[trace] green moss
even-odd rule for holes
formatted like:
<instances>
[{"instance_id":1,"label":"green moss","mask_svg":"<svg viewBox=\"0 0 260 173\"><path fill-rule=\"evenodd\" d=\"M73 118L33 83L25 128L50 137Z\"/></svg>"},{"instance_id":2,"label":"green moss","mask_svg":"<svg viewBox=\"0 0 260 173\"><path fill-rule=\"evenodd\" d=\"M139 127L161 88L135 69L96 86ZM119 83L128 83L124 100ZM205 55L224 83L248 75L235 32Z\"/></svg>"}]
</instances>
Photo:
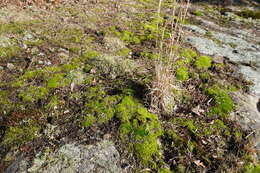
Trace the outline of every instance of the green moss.
<instances>
[{"instance_id":1,"label":"green moss","mask_svg":"<svg viewBox=\"0 0 260 173\"><path fill-rule=\"evenodd\" d=\"M188 130L192 133L196 134L197 128L192 120L187 120L181 123L181 125L185 127L187 127Z\"/></svg>"},{"instance_id":2,"label":"green moss","mask_svg":"<svg viewBox=\"0 0 260 173\"><path fill-rule=\"evenodd\" d=\"M60 103L60 102L57 96L52 96L49 102L46 107L52 109L53 109L59 105Z\"/></svg>"},{"instance_id":3,"label":"green moss","mask_svg":"<svg viewBox=\"0 0 260 173\"><path fill-rule=\"evenodd\" d=\"M86 128L92 126L96 121L96 117L93 115L87 115L89 116L85 116L83 122L82 120L82 125Z\"/></svg>"},{"instance_id":4,"label":"green moss","mask_svg":"<svg viewBox=\"0 0 260 173\"><path fill-rule=\"evenodd\" d=\"M213 36L212 32L208 31L205 33L206 38L207 37L210 38L214 37Z\"/></svg>"},{"instance_id":5,"label":"green moss","mask_svg":"<svg viewBox=\"0 0 260 173\"><path fill-rule=\"evenodd\" d=\"M228 95L228 91L224 89L222 89L217 86L213 86L213 87L207 89L206 92L208 95L212 96L214 100L215 106L212 107L209 113L209 115L215 115L223 117L226 117L229 113L233 111L234 107L234 103L230 96Z\"/></svg>"},{"instance_id":6,"label":"green moss","mask_svg":"<svg viewBox=\"0 0 260 173\"><path fill-rule=\"evenodd\" d=\"M181 50L180 55L180 56L186 58L188 62L188 63L194 58L198 56L196 52L189 48L188 48Z\"/></svg>"},{"instance_id":7,"label":"green moss","mask_svg":"<svg viewBox=\"0 0 260 173\"><path fill-rule=\"evenodd\" d=\"M159 168L159 173L174 173L168 168L161 168L160 170Z\"/></svg>"},{"instance_id":8,"label":"green moss","mask_svg":"<svg viewBox=\"0 0 260 173\"><path fill-rule=\"evenodd\" d=\"M89 126L93 124L95 121L98 125L99 124L107 123L115 114L115 104L118 102L119 96L115 95L116 96L107 96L105 91L100 87L92 87L88 89L88 91L84 94L87 102L85 105L84 112L84 117L82 123L85 126Z\"/></svg>"},{"instance_id":9,"label":"green moss","mask_svg":"<svg viewBox=\"0 0 260 173\"><path fill-rule=\"evenodd\" d=\"M157 142L157 138L162 134L160 123L157 116L148 112L140 103L131 96L125 96L120 104L117 105L116 110L116 115L118 119L119 119L121 123L120 128L120 133L121 139L126 140L126 139L130 140L129 147L133 150L136 155L142 162L145 166L152 167L156 167L156 162L152 159L155 157L160 158L159 146Z\"/></svg>"},{"instance_id":10,"label":"green moss","mask_svg":"<svg viewBox=\"0 0 260 173\"><path fill-rule=\"evenodd\" d=\"M21 52L21 48L17 46L10 46L8 47L0 47L0 57L3 58L10 58L16 56Z\"/></svg>"},{"instance_id":11,"label":"green moss","mask_svg":"<svg viewBox=\"0 0 260 173\"><path fill-rule=\"evenodd\" d=\"M114 26L110 28L110 31L121 40L129 44L140 44L141 40L140 39L137 35L132 32L127 30L123 30L119 31L117 27Z\"/></svg>"},{"instance_id":12,"label":"green moss","mask_svg":"<svg viewBox=\"0 0 260 173\"><path fill-rule=\"evenodd\" d=\"M141 56L149 59L154 59L154 60L159 58L159 55L157 54L152 53L148 52L141 52Z\"/></svg>"},{"instance_id":13,"label":"green moss","mask_svg":"<svg viewBox=\"0 0 260 173\"><path fill-rule=\"evenodd\" d=\"M199 76L201 80L209 80L211 77L210 73L204 72L205 73L200 73Z\"/></svg>"},{"instance_id":14,"label":"green moss","mask_svg":"<svg viewBox=\"0 0 260 173\"><path fill-rule=\"evenodd\" d=\"M186 171L186 167L182 164L178 164L177 169L179 173L185 173Z\"/></svg>"},{"instance_id":15,"label":"green moss","mask_svg":"<svg viewBox=\"0 0 260 173\"><path fill-rule=\"evenodd\" d=\"M25 102L36 102L40 99L43 99L47 97L48 93L48 89L43 87L37 86L29 86L29 87L24 90L23 90L19 93L19 97Z\"/></svg>"},{"instance_id":16,"label":"green moss","mask_svg":"<svg viewBox=\"0 0 260 173\"><path fill-rule=\"evenodd\" d=\"M47 87L51 89L54 88L56 88L62 85L62 81L64 78L64 74L62 73L57 73L59 74L55 74L48 80L47 85Z\"/></svg>"},{"instance_id":17,"label":"green moss","mask_svg":"<svg viewBox=\"0 0 260 173\"><path fill-rule=\"evenodd\" d=\"M124 56L124 57L128 56L131 51L131 50L127 48L123 48L119 50L118 53L120 56Z\"/></svg>"},{"instance_id":18,"label":"green moss","mask_svg":"<svg viewBox=\"0 0 260 173\"><path fill-rule=\"evenodd\" d=\"M260 10L242 10L244 11L236 12L237 15L242 17L245 18L260 19Z\"/></svg>"},{"instance_id":19,"label":"green moss","mask_svg":"<svg viewBox=\"0 0 260 173\"><path fill-rule=\"evenodd\" d=\"M101 54L96 51L92 50L88 50L84 52L82 56L84 59L92 59L97 57L100 56L100 55Z\"/></svg>"},{"instance_id":20,"label":"green moss","mask_svg":"<svg viewBox=\"0 0 260 173\"><path fill-rule=\"evenodd\" d=\"M39 127L34 121L30 121L25 124L26 125L12 126L8 127L8 128L4 137L3 142L6 145L20 145L32 140L36 137L37 137L37 132L39 131Z\"/></svg>"},{"instance_id":21,"label":"green moss","mask_svg":"<svg viewBox=\"0 0 260 173\"><path fill-rule=\"evenodd\" d=\"M181 67L177 69L176 72L176 78L179 80L185 80L189 79L189 73L187 68L185 67Z\"/></svg>"},{"instance_id":22,"label":"green moss","mask_svg":"<svg viewBox=\"0 0 260 173\"><path fill-rule=\"evenodd\" d=\"M10 97L10 96L12 92L7 90L1 90L0 93L0 112L2 115L7 114L16 106L13 104L12 103L9 97Z\"/></svg>"},{"instance_id":23,"label":"green moss","mask_svg":"<svg viewBox=\"0 0 260 173\"><path fill-rule=\"evenodd\" d=\"M80 47L71 47L70 46L69 51L73 53L78 54L80 53L81 49Z\"/></svg>"},{"instance_id":24,"label":"green moss","mask_svg":"<svg viewBox=\"0 0 260 173\"><path fill-rule=\"evenodd\" d=\"M24 25L19 23L9 23L7 24L0 24L0 33L9 33L18 34L23 32L24 30Z\"/></svg>"},{"instance_id":25,"label":"green moss","mask_svg":"<svg viewBox=\"0 0 260 173\"><path fill-rule=\"evenodd\" d=\"M73 43L81 43L82 40L84 36L84 34L83 30L82 30L78 28L68 28L64 29L61 29L59 32L61 36L62 37L66 40Z\"/></svg>"},{"instance_id":26,"label":"green moss","mask_svg":"<svg viewBox=\"0 0 260 173\"><path fill-rule=\"evenodd\" d=\"M46 42L42 39L38 39L34 40L25 40L24 43L25 44L28 46L32 46L30 47L36 46L40 46L44 44Z\"/></svg>"},{"instance_id":27,"label":"green moss","mask_svg":"<svg viewBox=\"0 0 260 173\"><path fill-rule=\"evenodd\" d=\"M198 16L203 16L204 15L203 11L197 10L196 10L192 12L193 15Z\"/></svg>"},{"instance_id":28,"label":"green moss","mask_svg":"<svg viewBox=\"0 0 260 173\"><path fill-rule=\"evenodd\" d=\"M67 64L62 65L61 67L62 71L65 71L63 72L67 73L80 67L80 63L76 61L71 60L73 61L72 62Z\"/></svg>"},{"instance_id":29,"label":"green moss","mask_svg":"<svg viewBox=\"0 0 260 173\"><path fill-rule=\"evenodd\" d=\"M260 163L259 165L249 164L247 165L246 165L244 169L244 173L259 173L260 171Z\"/></svg>"},{"instance_id":30,"label":"green moss","mask_svg":"<svg viewBox=\"0 0 260 173\"><path fill-rule=\"evenodd\" d=\"M214 131L215 131L216 134L220 135L224 134L228 136L232 135L230 134L230 130L229 129L222 120L218 119L217 119L213 122L215 123L211 125L210 128Z\"/></svg>"},{"instance_id":31,"label":"green moss","mask_svg":"<svg viewBox=\"0 0 260 173\"><path fill-rule=\"evenodd\" d=\"M200 58L199 56L195 62L195 66L196 68L201 70L203 69L205 70L211 67L212 63L212 61L211 57L205 56L200 56Z\"/></svg>"},{"instance_id":32,"label":"green moss","mask_svg":"<svg viewBox=\"0 0 260 173\"><path fill-rule=\"evenodd\" d=\"M241 140L242 138L242 133L239 131L235 131L234 135L236 139L237 140Z\"/></svg>"}]
</instances>

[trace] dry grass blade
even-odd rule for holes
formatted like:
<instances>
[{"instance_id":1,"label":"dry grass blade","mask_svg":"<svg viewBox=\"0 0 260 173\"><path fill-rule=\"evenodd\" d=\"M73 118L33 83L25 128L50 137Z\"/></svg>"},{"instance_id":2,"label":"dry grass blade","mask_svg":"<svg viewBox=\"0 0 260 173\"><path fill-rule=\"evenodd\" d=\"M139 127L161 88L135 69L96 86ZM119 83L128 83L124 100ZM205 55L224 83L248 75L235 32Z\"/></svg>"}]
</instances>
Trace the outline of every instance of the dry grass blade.
<instances>
[{"instance_id":1,"label":"dry grass blade","mask_svg":"<svg viewBox=\"0 0 260 173\"><path fill-rule=\"evenodd\" d=\"M176 52L178 51L178 47L180 47L180 40L184 33L182 28L182 24L186 17L189 6L189 0L185 1L186 0L175 0L173 6L171 16L172 20L168 22L164 22L164 26L160 27L160 23L158 22L157 27L157 32L158 30L157 36L156 45L159 50L159 58L155 62L155 76L150 88L149 99L150 97L150 105L153 112L158 112L162 111L163 113L170 114L173 110L174 103L175 97L173 91L177 87L174 84L174 77L172 68L174 63L176 59ZM157 13L158 21L162 18L161 15L161 11L163 0L159 0ZM165 38L165 33L170 25L170 41L167 42Z\"/></svg>"}]
</instances>

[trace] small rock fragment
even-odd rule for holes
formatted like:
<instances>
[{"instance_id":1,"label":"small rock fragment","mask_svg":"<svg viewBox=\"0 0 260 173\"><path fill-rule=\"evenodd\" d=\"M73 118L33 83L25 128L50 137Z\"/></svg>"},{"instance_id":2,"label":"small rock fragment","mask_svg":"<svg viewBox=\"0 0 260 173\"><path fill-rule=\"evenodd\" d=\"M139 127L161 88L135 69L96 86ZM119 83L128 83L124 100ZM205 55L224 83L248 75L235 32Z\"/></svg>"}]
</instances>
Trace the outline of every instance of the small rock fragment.
<instances>
[{"instance_id":1,"label":"small rock fragment","mask_svg":"<svg viewBox=\"0 0 260 173\"><path fill-rule=\"evenodd\" d=\"M7 63L7 68L10 70L12 70L16 67L11 63Z\"/></svg>"}]
</instances>

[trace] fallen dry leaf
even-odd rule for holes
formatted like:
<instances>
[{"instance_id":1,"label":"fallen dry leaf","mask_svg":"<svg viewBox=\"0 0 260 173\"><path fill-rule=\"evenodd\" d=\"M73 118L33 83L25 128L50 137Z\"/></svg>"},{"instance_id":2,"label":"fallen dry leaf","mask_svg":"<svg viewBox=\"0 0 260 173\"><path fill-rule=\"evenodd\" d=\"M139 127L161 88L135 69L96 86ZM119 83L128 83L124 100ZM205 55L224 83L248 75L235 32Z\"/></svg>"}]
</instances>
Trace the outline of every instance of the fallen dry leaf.
<instances>
[{"instance_id":1,"label":"fallen dry leaf","mask_svg":"<svg viewBox=\"0 0 260 173\"><path fill-rule=\"evenodd\" d=\"M201 167L205 168L205 165L203 164L204 163L199 160L195 160L194 162L197 166L201 166Z\"/></svg>"}]
</instances>

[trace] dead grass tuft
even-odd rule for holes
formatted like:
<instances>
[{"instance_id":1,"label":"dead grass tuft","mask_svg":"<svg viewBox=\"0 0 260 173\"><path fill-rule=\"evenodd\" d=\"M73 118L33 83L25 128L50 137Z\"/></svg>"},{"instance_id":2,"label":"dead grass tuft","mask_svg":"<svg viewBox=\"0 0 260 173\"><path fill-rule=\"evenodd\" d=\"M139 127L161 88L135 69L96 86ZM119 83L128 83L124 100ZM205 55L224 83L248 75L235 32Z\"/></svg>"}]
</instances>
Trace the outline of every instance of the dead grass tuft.
<instances>
[{"instance_id":1,"label":"dead grass tuft","mask_svg":"<svg viewBox=\"0 0 260 173\"><path fill-rule=\"evenodd\" d=\"M155 76L150 88L150 93L148 94L150 101L150 105L153 112L158 112L162 111L164 113L168 114L172 113L175 102L175 96L173 91L178 88L176 84L174 84L174 72L172 68L175 61L177 57L178 48L181 47L181 39L184 34L182 27L182 23L183 23L186 17L189 6L189 0L176 0L173 5L171 12L171 16L169 21L164 21L162 27L158 21L157 28L157 41L156 45L159 50L159 58L155 62ZM160 0L158 6L157 15L158 13L158 19L162 19L161 11L163 0ZM170 38L166 38L165 33L167 29L170 29Z\"/></svg>"}]
</instances>

